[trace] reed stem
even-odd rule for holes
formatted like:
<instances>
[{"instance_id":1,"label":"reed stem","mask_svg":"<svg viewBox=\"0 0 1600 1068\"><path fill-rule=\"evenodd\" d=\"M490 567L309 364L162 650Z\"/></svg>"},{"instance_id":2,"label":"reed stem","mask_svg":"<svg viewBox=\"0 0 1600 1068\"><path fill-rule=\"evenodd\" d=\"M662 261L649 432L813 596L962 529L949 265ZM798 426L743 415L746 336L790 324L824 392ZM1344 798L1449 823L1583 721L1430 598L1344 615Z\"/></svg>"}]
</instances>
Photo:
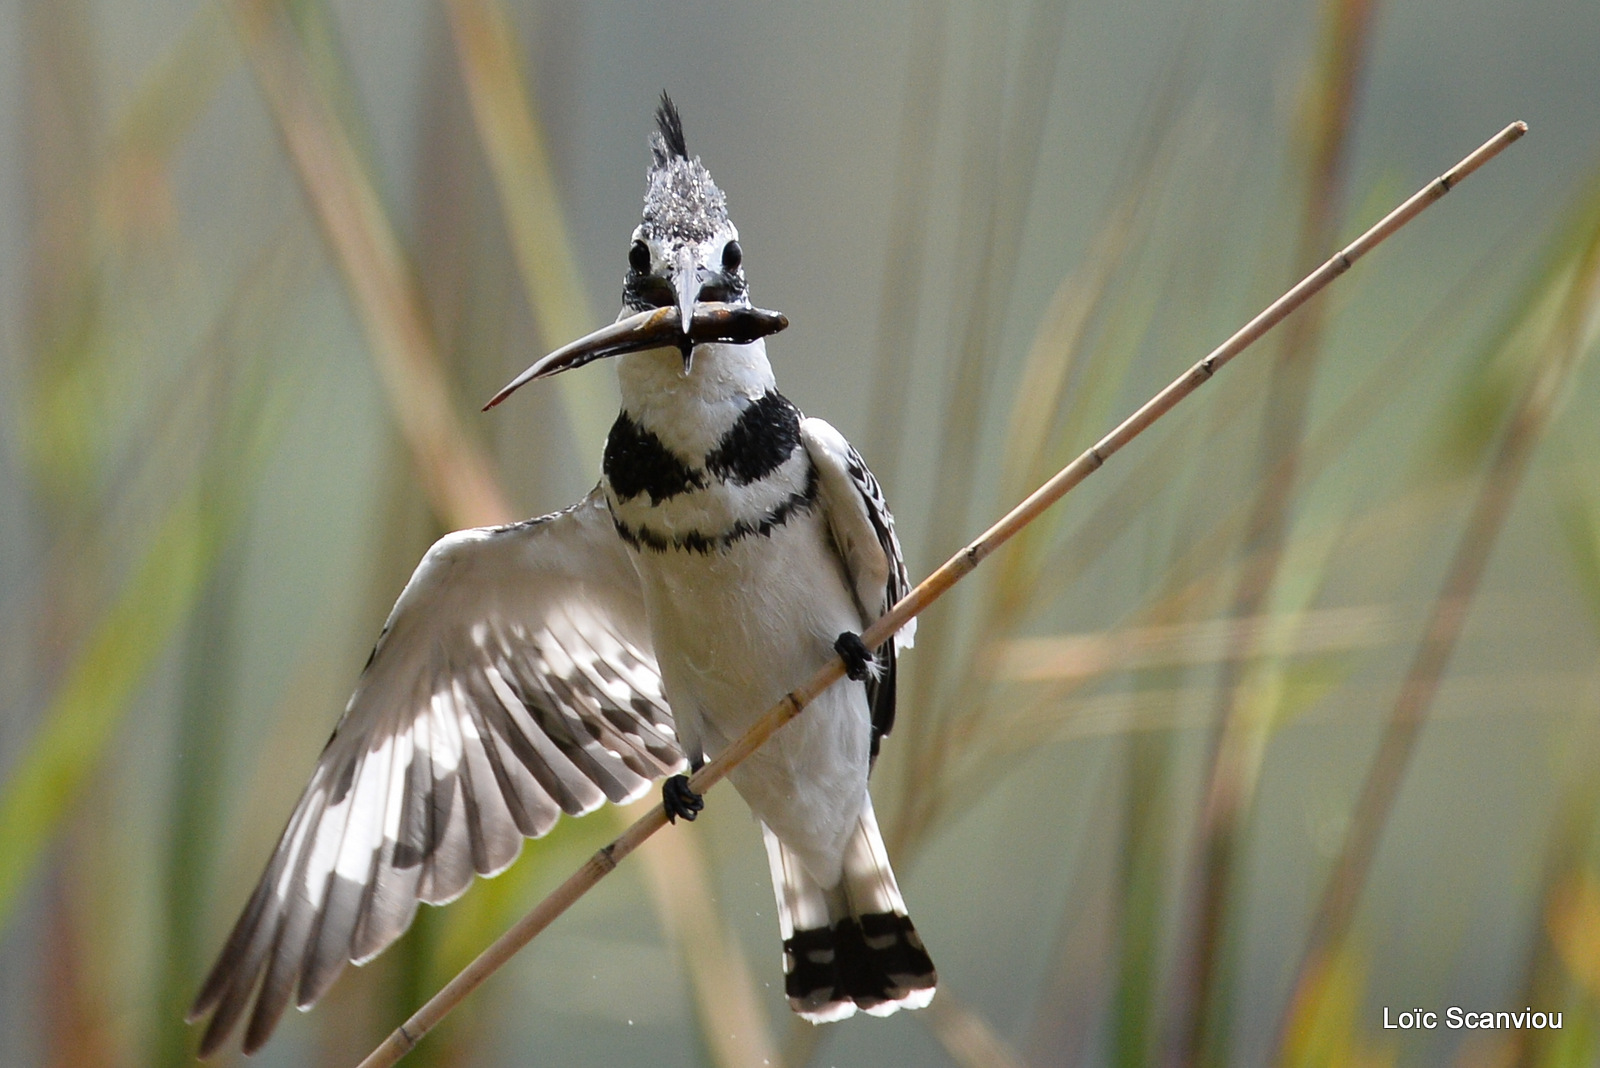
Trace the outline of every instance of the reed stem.
<instances>
[{"instance_id":1,"label":"reed stem","mask_svg":"<svg viewBox=\"0 0 1600 1068\"><path fill-rule=\"evenodd\" d=\"M1265 309L1211 353L1186 371L937 569L861 635L868 649L880 646L1068 492L1088 478L1111 457L1198 388L1217 371L1367 253L1524 134L1527 124L1516 121L1427 185ZM394 1064L462 1000L668 822L663 807L658 804L597 853L458 974L360 1063L359 1068L385 1068ZM691 789L704 794L844 674L844 664L836 657L777 703L743 735L689 779Z\"/></svg>"}]
</instances>

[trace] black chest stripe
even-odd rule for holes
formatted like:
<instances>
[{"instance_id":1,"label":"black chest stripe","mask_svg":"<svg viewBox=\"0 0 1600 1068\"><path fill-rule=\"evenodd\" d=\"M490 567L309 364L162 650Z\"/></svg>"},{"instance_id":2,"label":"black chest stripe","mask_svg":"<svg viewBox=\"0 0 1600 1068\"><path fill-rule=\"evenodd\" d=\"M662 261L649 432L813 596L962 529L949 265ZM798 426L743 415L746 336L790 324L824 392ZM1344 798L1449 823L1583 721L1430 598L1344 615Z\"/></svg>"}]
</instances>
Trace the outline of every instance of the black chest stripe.
<instances>
[{"instance_id":1,"label":"black chest stripe","mask_svg":"<svg viewBox=\"0 0 1600 1068\"><path fill-rule=\"evenodd\" d=\"M805 488L792 494L767 513L755 520L740 520L725 532L710 534L694 531L667 535L645 526L631 527L613 513L613 523L620 537L636 550L663 553L671 550L686 551L707 555L716 550L725 549L745 538L755 535L767 537L776 529L783 526L796 515L808 512L816 502L818 490L818 475L814 466L808 470Z\"/></svg>"},{"instance_id":2,"label":"black chest stripe","mask_svg":"<svg viewBox=\"0 0 1600 1068\"><path fill-rule=\"evenodd\" d=\"M704 470L696 469L670 450L654 433L635 422L627 412L620 413L608 436L602 466L617 500L624 502L646 493L654 504L708 485L708 478L743 486L765 478L780 467L800 445L800 412L785 398L773 390L748 405L706 458Z\"/></svg>"},{"instance_id":3,"label":"black chest stripe","mask_svg":"<svg viewBox=\"0 0 1600 1068\"><path fill-rule=\"evenodd\" d=\"M783 464L800 444L800 416L798 410L777 391L769 391L748 406L706 459L706 470L715 477L741 485L759 481Z\"/></svg>"},{"instance_id":4,"label":"black chest stripe","mask_svg":"<svg viewBox=\"0 0 1600 1068\"><path fill-rule=\"evenodd\" d=\"M693 469L672 451L652 432L639 426L626 412L621 412L609 433L603 456L603 470L618 500L628 500L647 493L654 504L705 485L703 474Z\"/></svg>"}]
</instances>

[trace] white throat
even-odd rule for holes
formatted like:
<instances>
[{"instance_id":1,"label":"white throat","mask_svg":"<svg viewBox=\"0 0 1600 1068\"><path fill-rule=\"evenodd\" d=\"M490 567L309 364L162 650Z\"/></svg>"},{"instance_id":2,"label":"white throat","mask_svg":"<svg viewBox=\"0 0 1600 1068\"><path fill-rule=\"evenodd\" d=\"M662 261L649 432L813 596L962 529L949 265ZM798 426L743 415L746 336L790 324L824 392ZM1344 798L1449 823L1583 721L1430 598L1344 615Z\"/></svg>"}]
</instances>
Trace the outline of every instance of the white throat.
<instances>
[{"instance_id":1,"label":"white throat","mask_svg":"<svg viewBox=\"0 0 1600 1068\"><path fill-rule=\"evenodd\" d=\"M639 425L653 432L669 448L686 459L703 458L721 439L750 402L775 388L775 380L765 352L764 338L746 345L707 343L695 347L691 369L685 375L681 353L675 349L656 349L619 356L616 361L623 410Z\"/></svg>"}]
</instances>

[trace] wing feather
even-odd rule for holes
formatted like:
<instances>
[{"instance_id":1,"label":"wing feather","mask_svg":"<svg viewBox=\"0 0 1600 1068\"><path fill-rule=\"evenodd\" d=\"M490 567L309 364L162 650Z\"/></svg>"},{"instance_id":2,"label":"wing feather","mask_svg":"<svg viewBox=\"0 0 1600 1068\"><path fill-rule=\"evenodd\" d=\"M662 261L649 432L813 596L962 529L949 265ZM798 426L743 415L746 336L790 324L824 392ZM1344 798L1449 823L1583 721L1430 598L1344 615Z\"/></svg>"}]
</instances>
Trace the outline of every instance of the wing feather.
<instances>
[{"instance_id":1,"label":"wing feather","mask_svg":"<svg viewBox=\"0 0 1600 1068\"><path fill-rule=\"evenodd\" d=\"M189 1018L212 1014L200 1047L203 1056L214 1052L249 1009L244 1049L252 1052L266 1040L291 1000L303 1009L318 1000L347 965L372 959L409 927L420 901L441 904L462 894L476 875L494 875L515 860L523 839L547 833L562 812L575 815L643 795L653 781L685 766L650 644L639 580L597 491L561 513L505 527L456 532L431 548L397 601L351 699L259 881L197 997Z\"/></svg>"},{"instance_id":2,"label":"wing feather","mask_svg":"<svg viewBox=\"0 0 1600 1068\"><path fill-rule=\"evenodd\" d=\"M818 474L819 494L836 548L844 563L864 619L873 621L908 593L911 587L891 514L879 484L856 449L832 425L813 417L801 421L801 439ZM917 624L913 618L878 652L879 672L866 683L873 727L870 752L875 759L882 738L893 729L896 701L897 653L913 644Z\"/></svg>"}]
</instances>

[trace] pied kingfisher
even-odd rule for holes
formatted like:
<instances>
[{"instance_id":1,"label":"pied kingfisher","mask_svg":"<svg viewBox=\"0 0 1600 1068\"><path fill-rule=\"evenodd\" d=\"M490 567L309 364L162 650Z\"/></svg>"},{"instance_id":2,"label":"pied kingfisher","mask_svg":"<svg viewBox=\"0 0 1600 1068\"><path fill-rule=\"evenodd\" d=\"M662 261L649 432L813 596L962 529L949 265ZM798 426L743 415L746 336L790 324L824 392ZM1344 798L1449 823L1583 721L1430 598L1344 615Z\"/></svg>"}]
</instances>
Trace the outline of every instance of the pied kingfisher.
<instances>
[{"instance_id":1,"label":"pied kingfisher","mask_svg":"<svg viewBox=\"0 0 1600 1068\"><path fill-rule=\"evenodd\" d=\"M606 443L599 486L567 510L512 525L454 532L431 547L402 593L258 885L195 1001L190 1019L213 1013L200 1049L214 1052L254 1000L243 1049L259 1048L291 1000L304 1009L320 998L347 963L371 960L409 927L419 901L442 905L514 861L524 838L544 835L559 817L638 798L661 776L668 815L692 820L703 805L680 772L718 752L837 651L850 671L730 775L762 827L776 892L788 999L796 1013L816 1023L927 1005L937 978L896 886L866 787L880 739L894 723L896 649L911 644L913 623L873 654L858 633L908 589L890 510L857 451L827 422L802 416L777 390L763 340L786 321L750 306L741 249L722 194L698 158L689 157L678 112L662 94L642 222L632 235L619 322L546 356L500 393L604 356L616 356L623 405Z\"/></svg>"}]
</instances>

